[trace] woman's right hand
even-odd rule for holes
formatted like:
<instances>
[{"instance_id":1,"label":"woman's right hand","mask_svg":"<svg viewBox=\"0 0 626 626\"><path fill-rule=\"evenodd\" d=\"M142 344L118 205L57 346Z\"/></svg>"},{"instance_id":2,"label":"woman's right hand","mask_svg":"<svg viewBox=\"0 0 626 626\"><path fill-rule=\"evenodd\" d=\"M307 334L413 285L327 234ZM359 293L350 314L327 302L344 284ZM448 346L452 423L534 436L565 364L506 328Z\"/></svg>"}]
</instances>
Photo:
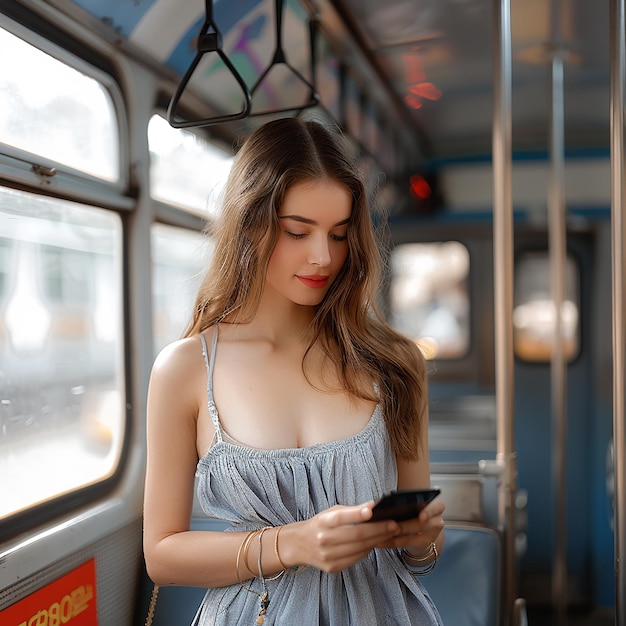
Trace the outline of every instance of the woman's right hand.
<instances>
[{"instance_id":1,"label":"woman's right hand","mask_svg":"<svg viewBox=\"0 0 626 626\"><path fill-rule=\"evenodd\" d=\"M281 531L279 549L282 561L289 567L300 565L309 565L329 573L341 571L367 556L372 549L388 541L400 532L400 526L394 521L365 523L371 518L374 501L355 506L337 505L319 513L308 520L287 525Z\"/></svg>"}]
</instances>

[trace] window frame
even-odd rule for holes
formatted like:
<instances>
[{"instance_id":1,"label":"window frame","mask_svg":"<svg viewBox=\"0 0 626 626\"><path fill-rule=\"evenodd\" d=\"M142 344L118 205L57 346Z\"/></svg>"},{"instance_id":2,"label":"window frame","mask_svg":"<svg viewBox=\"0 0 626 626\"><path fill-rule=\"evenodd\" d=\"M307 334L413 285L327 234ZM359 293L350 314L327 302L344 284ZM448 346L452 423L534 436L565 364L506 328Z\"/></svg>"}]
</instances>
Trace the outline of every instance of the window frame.
<instances>
[{"instance_id":1,"label":"window frame","mask_svg":"<svg viewBox=\"0 0 626 626\"><path fill-rule=\"evenodd\" d=\"M118 169L119 179L115 181L107 181L49 158L0 142L0 181L12 182L54 195L72 198L86 204L121 210L131 210L135 204L129 196L130 177L129 172L130 168L128 123L122 91L115 77L27 27L7 17L1 28L59 61L96 81L109 93L116 116L118 133ZM54 176L49 176L34 170L38 168L55 169Z\"/></svg>"},{"instance_id":2,"label":"window frame","mask_svg":"<svg viewBox=\"0 0 626 626\"><path fill-rule=\"evenodd\" d=\"M124 434L116 467L112 473L95 482L55 496L8 515L0 520L0 543L22 532L50 522L73 509L92 503L112 492L121 482L128 467L133 435L132 417L134 412L132 371L129 341L129 288L127 274L129 259L127 221L124 216L137 208L137 201L131 189L129 127L122 90L115 74L106 72L91 61L100 58L102 67L107 67L106 63L92 51L87 56L89 62L23 24L19 23L6 14L2 28L53 57L58 61L87 75L101 84L110 94L117 123L119 180L107 181L55 161L0 142L0 185L30 194L58 199L114 212L121 220L120 240L121 268L120 296L122 321L121 336L121 373L123 407L120 416L124 424ZM52 177L35 170L39 168L55 168Z\"/></svg>"}]
</instances>

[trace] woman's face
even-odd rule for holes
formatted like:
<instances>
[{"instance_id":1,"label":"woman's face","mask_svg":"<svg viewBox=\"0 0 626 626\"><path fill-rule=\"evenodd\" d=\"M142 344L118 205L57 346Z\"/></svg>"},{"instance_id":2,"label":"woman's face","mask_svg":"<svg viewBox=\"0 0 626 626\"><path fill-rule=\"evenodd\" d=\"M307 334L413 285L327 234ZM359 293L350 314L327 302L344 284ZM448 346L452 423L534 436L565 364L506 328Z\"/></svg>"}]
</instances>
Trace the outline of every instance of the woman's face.
<instances>
[{"instance_id":1,"label":"woman's face","mask_svg":"<svg viewBox=\"0 0 626 626\"><path fill-rule=\"evenodd\" d=\"M278 213L280 232L278 240L269 261L267 273L267 286L297 305L314 306L320 303L345 262L348 254L347 232L352 209L352 196L347 188L331 180L316 180L297 183L288 189Z\"/></svg>"}]
</instances>

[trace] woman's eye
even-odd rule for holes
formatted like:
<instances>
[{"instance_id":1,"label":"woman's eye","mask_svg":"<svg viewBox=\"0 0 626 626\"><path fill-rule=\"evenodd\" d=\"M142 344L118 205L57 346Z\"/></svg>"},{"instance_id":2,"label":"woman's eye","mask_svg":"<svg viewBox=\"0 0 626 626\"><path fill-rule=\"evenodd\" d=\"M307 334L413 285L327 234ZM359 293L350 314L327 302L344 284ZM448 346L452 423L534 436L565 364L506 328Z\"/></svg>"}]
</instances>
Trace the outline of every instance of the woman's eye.
<instances>
[{"instance_id":1,"label":"woman's eye","mask_svg":"<svg viewBox=\"0 0 626 626\"><path fill-rule=\"evenodd\" d=\"M297 240L306 237L308 233L296 233L289 231L284 231L286 235L293 239ZM330 237L333 241L342 242L347 240L347 235L330 234Z\"/></svg>"}]
</instances>

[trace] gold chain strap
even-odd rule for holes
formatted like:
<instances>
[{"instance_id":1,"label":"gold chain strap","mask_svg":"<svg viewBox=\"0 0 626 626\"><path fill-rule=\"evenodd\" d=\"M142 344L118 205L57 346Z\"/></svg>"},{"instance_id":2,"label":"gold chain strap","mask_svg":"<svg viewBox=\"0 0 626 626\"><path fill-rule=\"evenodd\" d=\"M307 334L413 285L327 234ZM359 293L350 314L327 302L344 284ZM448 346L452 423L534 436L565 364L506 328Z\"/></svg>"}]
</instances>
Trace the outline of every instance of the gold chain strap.
<instances>
[{"instance_id":1,"label":"gold chain strap","mask_svg":"<svg viewBox=\"0 0 626 626\"><path fill-rule=\"evenodd\" d=\"M158 595L159 590L159 586L155 584L152 591L146 619L145 626L151 626L154 617Z\"/></svg>"}]
</instances>

